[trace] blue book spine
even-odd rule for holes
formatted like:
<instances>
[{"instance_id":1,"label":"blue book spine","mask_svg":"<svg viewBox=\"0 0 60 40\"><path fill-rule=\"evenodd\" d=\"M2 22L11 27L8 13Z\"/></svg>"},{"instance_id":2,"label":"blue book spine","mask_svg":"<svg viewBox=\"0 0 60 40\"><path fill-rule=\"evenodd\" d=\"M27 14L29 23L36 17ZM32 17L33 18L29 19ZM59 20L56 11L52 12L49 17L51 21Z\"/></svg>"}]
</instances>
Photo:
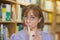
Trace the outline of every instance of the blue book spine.
<instances>
[{"instance_id":1,"label":"blue book spine","mask_svg":"<svg viewBox=\"0 0 60 40\"><path fill-rule=\"evenodd\" d=\"M2 19L2 8L0 3L0 16Z\"/></svg>"},{"instance_id":2,"label":"blue book spine","mask_svg":"<svg viewBox=\"0 0 60 40\"><path fill-rule=\"evenodd\" d=\"M18 26L18 31L21 31L23 28L21 24L19 25Z\"/></svg>"},{"instance_id":3,"label":"blue book spine","mask_svg":"<svg viewBox=\"0 0 60 40\"><path fill-rule=\"evenodd\" d=\"M0 26L0 40L1 40L1 24Z\"/></svg>"},{"instance_id":4,"label":"blue book spine","mask_svg":"<svg viewBox=\"0 0 60 40\"><path fill-rule=\"evenodd\" d=\"M7 28L4 24L3 30L4 36L4 40L8 40Z\"/></svg>"}]
</instances>

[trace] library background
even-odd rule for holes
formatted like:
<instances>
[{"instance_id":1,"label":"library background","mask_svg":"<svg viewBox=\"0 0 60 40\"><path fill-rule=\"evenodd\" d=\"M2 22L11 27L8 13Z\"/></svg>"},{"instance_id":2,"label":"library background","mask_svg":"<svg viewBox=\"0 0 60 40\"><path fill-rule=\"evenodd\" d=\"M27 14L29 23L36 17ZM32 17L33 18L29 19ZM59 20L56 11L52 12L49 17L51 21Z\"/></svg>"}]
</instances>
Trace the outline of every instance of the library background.
<instances>
[{"instance_id":1,"label":"library background","mask_svg":"<svg viewBox=\"0 0 60 40\"><path fill-rule=\"evenodd\" d=\"M28 5L31 4L39 5L41 8L43 12L44 18L44 24L45 22L44 26L43 31L54 35L54 40L60 40L60 0L0 0L0 40L8 40L8 39L13 33L17 33L19 31L23 29L22 24L23 23L22 18L22 13L23 7ZM8 37L8 35L9 35L9 36Z\"/></svg>"}]
</instances>

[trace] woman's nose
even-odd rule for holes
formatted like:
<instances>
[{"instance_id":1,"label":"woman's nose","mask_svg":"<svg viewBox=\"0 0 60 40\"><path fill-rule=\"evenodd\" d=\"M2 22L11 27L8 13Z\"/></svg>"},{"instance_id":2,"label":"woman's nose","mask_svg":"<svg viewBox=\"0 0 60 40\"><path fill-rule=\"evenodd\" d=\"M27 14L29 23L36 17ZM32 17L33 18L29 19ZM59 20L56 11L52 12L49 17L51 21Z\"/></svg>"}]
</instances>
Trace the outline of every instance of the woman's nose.
<instances>
[{"instance_id":1,"label":"woman's nose","mask_svg":"<svg viewBox=\"0 0 60 40\"><path fill-rule=\"evenodd\" d=\"M28 19L26 21L28 25L30 22L30 20Z\"/></svg>"}]
</instances>

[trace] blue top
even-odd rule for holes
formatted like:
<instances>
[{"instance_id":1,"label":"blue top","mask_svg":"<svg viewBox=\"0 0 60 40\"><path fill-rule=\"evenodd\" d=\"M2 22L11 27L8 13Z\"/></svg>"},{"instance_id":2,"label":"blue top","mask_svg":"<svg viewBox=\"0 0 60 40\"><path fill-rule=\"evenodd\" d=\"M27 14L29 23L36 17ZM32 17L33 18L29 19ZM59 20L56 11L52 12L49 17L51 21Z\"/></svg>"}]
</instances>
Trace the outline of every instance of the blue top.
<instances>
[{"instance_id":1,"label":"blue top","mask_svg":"<svg viewBox=\"0 0 60 40\"><path fill-rule=\"evenodd\" d=\"M28 36L25 29L22 30L17 33L13 34L10 38L10 40L28 40ZM49 34L42 31L42 40L53 40L53 36Z\"/></svg>"}]
</instances>

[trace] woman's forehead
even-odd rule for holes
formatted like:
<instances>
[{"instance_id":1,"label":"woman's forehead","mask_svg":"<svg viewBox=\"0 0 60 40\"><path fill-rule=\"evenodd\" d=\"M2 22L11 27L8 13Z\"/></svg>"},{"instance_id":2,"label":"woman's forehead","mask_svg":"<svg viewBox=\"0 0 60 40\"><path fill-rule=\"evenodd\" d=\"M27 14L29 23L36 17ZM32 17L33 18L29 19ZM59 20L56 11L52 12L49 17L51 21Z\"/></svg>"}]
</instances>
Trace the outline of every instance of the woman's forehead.
<instances>
[{"instance_id":1,"label":"woman's forehead","mask_svg":"<svg viewBox=\"0 0 60 40\"><path fill-rule=\"evenodd\" d=\"M24 14L24 16L30 16L28 15L34 16L38 16L37 13L37 11L31 10L27 10Z\"/></svg>"},{"instance_id":2,"label":"woman's forehead","mask_svg":"<svg viewBox=\"0 0 60 40\"><path fill-rule=\"evenodd\" d=\"M26 14L29 16L34 16L34 14L32 10L31 10Z\"/></svg>"}]
</instances>

